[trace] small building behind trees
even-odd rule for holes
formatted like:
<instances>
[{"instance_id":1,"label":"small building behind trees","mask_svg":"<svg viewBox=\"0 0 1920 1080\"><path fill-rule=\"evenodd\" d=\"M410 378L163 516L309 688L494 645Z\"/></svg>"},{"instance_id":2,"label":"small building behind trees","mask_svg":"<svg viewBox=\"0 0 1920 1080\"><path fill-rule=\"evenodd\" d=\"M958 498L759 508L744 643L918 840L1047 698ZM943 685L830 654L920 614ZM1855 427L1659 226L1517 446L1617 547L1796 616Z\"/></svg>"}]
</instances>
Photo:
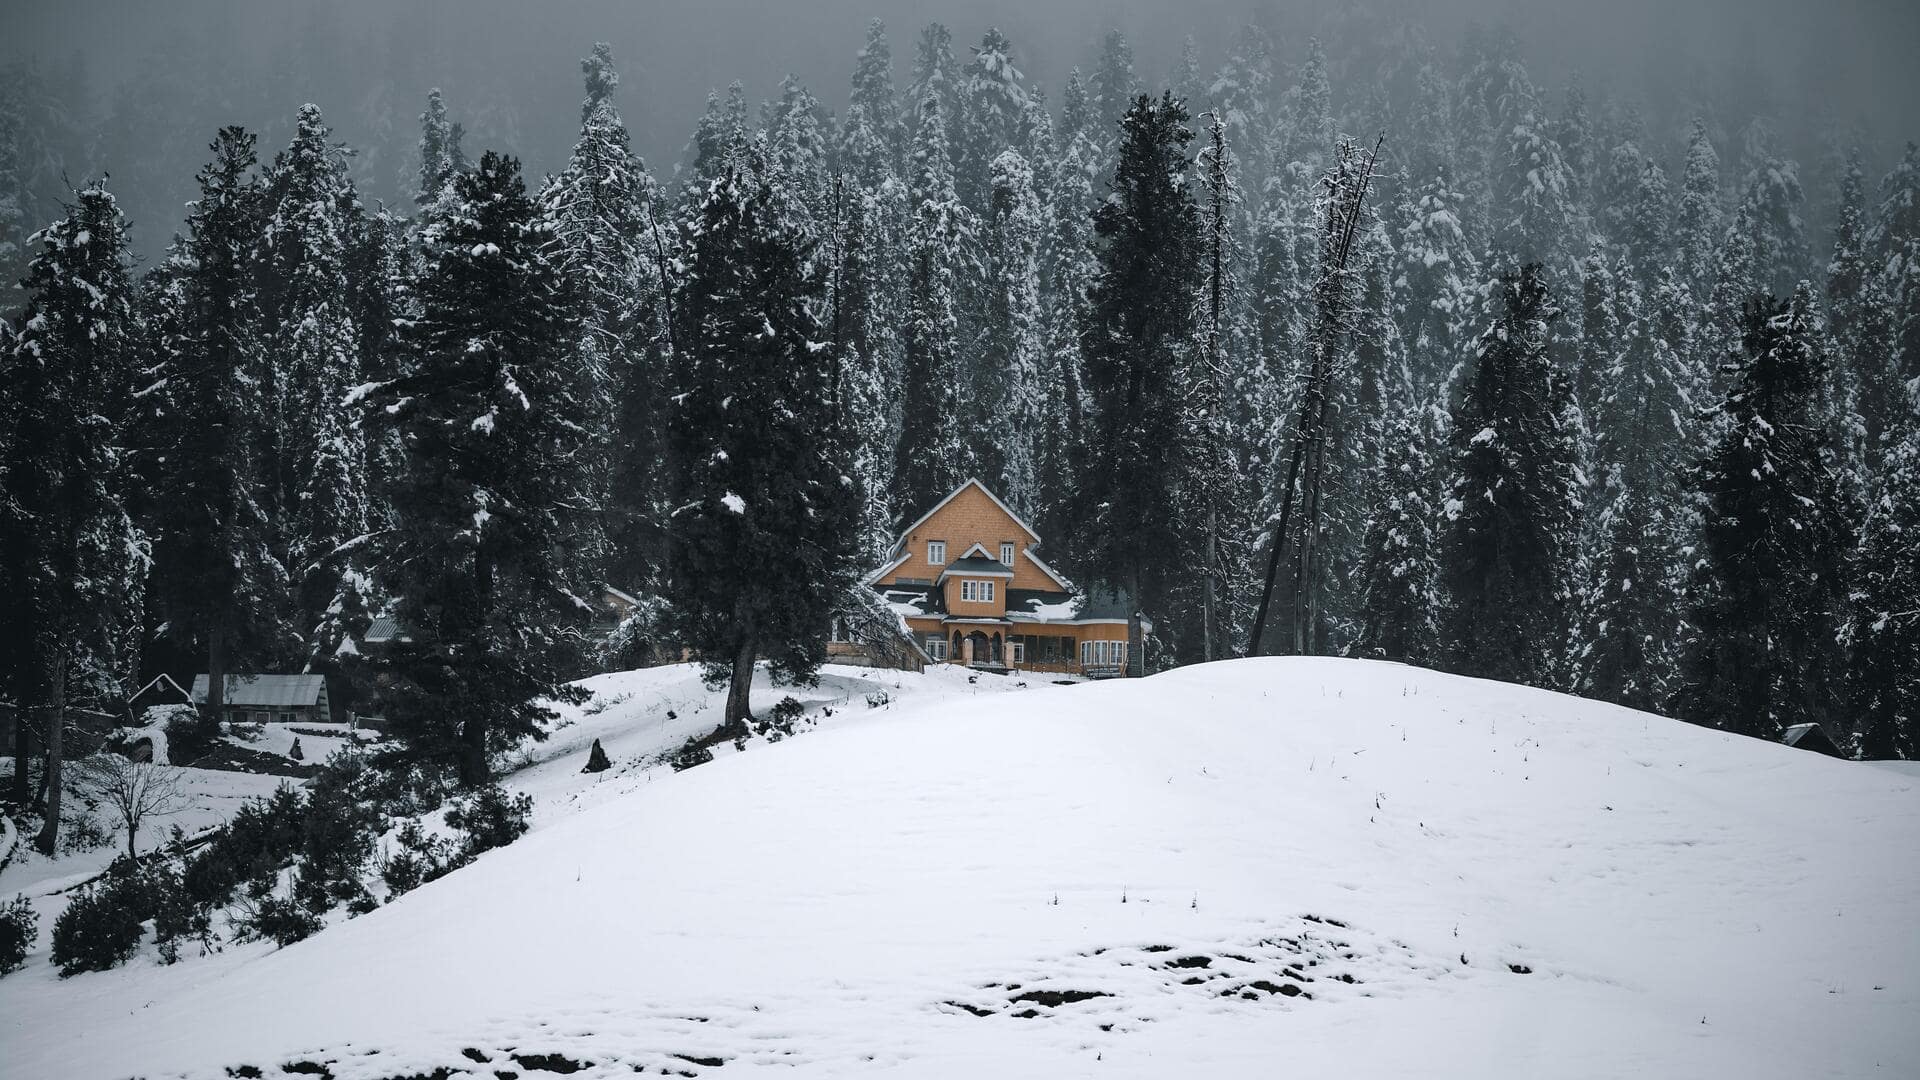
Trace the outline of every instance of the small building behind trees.
<instances>
[{"instance_id":1,"label":"small building behind trees","mask_svg":"<svg viewBox=\"0 0 1920 1080\"><path fill-rule=\"evenodd\" d=\"M227 714L220 719L232 723L321 723L336 722L334 701L325 676L317 674L239 674L226 676L224 708ZM199 673L195 678L192 690L193 703L198 706L205 703L209 686L208 675Z\"/></svg>"}]
</instances>

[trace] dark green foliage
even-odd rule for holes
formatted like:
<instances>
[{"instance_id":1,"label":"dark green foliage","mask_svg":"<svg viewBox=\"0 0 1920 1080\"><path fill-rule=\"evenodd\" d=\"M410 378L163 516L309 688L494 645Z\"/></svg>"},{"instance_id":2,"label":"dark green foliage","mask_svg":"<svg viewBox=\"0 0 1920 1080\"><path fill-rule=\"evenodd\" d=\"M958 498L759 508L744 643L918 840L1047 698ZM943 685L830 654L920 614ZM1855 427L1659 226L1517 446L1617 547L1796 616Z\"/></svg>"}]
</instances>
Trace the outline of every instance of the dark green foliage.
<instances>
[{"instance_id":1,"label":"dark green foliage","mask_svg":"<svg viewBox=\"0 0 1920 1080\"><path fill-rule=\"evenodd\" d=\"M529 829L533 803L525 793L510 795L497 785L491 785L456 798L445 816L449 826L463 833L460 852L464 860L468 860L486 851L512 843Z\"/></svg>"},{"instance_id":2,"label":"dark green foliage","mask_svg":"<svg viewBox=\"0 0 1920 1080\"><path fill-rule=\"evenodd\" d=\"M38 916L25 896L21 894L5 905L0 905L0 975L8 974L22 966L26 954L37 937Z\"/></svg>"},{"instance_id":3,"label":"dark green foliage","mask_svg":"<svg viewBox=\"0 0 1920 1080\"><path fill-rule=\"evenodd\" d=\"M813 241L799 220L761 141L731 154L705 200L683 299L680 364L668 429L675 514L669 544L668 600L675 637L727 671L732 681L724 723L744 732L754 660L764 655L781 676L808 681L825 659L824 633L840 591L849 587L858 511L858 489L850 478L836 351L825 340L813 309L820 287L812 272Z\"/></svg>"},{"instance_id":4,"label":"dark green foliage","mask_svg":"<svg viewBox=\"0 0 1920 1080\"><path fill-rule=\"evenodd\" d=\"M269 895L259 898L235 923L241 940L269 940L282 947L308 937L322 929L324 924L319 914L297 899L303 888L302 880L296 879L294 886L294 898Z\"/></svg>"},{"instance_id":5,"label":"dark green foliage","mask_svg":"<svg viewBox=\"0 0 1920 1080\"><path fill-rule=\"evenodd\" d=\"M382 869L382 878L393 896L404 894L425 883L442 876L458 865L458 854L446 839L427 833L417 821L410 821L401 827L395 838L399 850L388 858Z\"/></svg>"},{"instance_id":6,"label":"dark green foliage","mask_svg":"<svg viewBox=\"0 0 1920 1080\"><path fill-rule=\"evenodd\" d=\"M371 857L383 818L366 791L369 768L357 758L343 754L317 775L310 786L301 827L300 860L300 884L306 891L295 893L315 912L324 911L338 901L350 901L363 891L358 878Z\"/></svg>"},{"instance_id":7,"label":"dark green foliage","mask_svg":"<svg viewBox=\"0 0 1920 1080\"><path fill-rule=\"evenodd\" d=\"M270 888L278 873L299 849L302 841L305 800L297 789L284 785L268 800L247 802L202 850L189 859L182 877L182 889L197 906L210 909L226 905L243 883L258 882Z\"/></svg>"},{"instance_id":8,"label":"dark green foliage","mask_svg":"<svg viewBox=\"0 0 1920 1080\"><path fill-rule=\"evenodd\" d=\"M374 580L398 601L393 615L408 635L382 647L376 659L386 714L416 759L455 768L464 787L488 782L491 754L525 737L539 737L554 714L547 701L578 702L585 693L563 683L576 662L577 636L567 631L589 613L566 582L562 539L573 534L568 515L582 503L578 457L583 446L582 403L565 364L578 334L573 296L548 254L554 237L525 191L517 161L489 152L473 172L459 174L424 233L425 265L416 287L419 315L404 326L408 372L375 390L369 419L397 433L406 456L388 494L395 526L385 533Z\"/></svg>"},{"instance_id":9,"label":"dark green foliage","mask_svg":"<svg viewBox=\"0 0 1920 1080\"><path fill-rule=\"evenodd\" d=\"M1841 510L1836 477L1828 461L1830 440L1821 403L1828 366L1809 289L1803 286L1787 304L1766 296L1746 304L1742 354L1724 367L1729 392L1714 417L1713 444L1692 475L1703 530L1688 599L1689 628L1676 714L1698 723L1772 739L1793 723L1839 721L1847 715L1841 655L1837 643L1847 595L1841 579L1850 538Z\"/></svg>"},{"instance_id":10,"label":"dark green foliage","mask_svg":"<svg viewBox=\"0 0 1920 1080\"><path fill-rule=\"evenodd\" d=\"M1570 563L1577 506L1575 479L1576 448L1567 414L1568 389L1550 368L1547 349L1550 324L1559 316L1538 264L1502 276L1495 288L1495 318L1483 333L1455 411L1450 448L1452 479L1441 543L1441 578L1450 601L1442 629L1449 666L1462 674L1537 685L1548 682L1556 644L1565 640Z\"/></svg>"},{"instance_id":11,"label":"dark green foliage","mask_svg":"<svg viewBox=\"0 0 1920 1080\"><path fill-rule=\"evenodd\" d=\"M1170 95L1155 100L1140 94L1126 113L1111 195L1094 213L1100 265L1092 290L1092 311L1083 337L1085 387L1091 408L1087 417L1076 511L1085 523L1078 552L1084 575L1122 591L1136 607L1161 612L1177 572L1181 540L1177 507L1180 448L1183 444L1180 381L1195 334L1199 253L1198 212L1182 178L1187 168L1188 114Z\"/></svg>"},{"instance_id":12,"label":"dark green foliage","mask_svg":"<svg viewBox=\"0 0 1920 1080\"><path fill-rule=\"evenodd\" d=\"M137 873L113 872L77 895L55 921L52 938L51 958L64 977L87 971L105 971L125 963L137 949L143 933L143 912L148 906L145 884Z\"/></svg>"},{"instance_id":13,"label":"dark green foliage","mask_svg":"<svg viewBox=\"0 0 1920 1080\"><path fill-rule=\"evenodd\" d=\"M592 745L588 761L582 770L583 773L597 773L605 771L611 767L611 763L601 744L600 740L596 738Z\"/></svg>"}]
</instances>

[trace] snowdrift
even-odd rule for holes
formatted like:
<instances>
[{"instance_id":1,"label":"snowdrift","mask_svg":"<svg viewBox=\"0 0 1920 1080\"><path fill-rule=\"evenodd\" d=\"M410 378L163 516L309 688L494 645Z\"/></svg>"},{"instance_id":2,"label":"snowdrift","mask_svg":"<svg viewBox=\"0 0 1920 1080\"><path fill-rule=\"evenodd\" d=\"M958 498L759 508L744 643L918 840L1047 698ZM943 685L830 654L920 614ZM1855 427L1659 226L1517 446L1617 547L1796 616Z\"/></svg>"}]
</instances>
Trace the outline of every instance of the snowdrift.
<instances>
[{"instance_id":1,"label":"snowdrift","mask_svg":"<svg viewBox=\"0 0 1920 1080\"><path fill-rule=\"evenodd\" d=\"M775 1065L781 1077L1274 1077L1914 1076L1920 1065L1920 779L1549 693L1377 663L1289 658L1209 664L1142 680L988 694L958 679L885 708L843 710L808 734L680 773L630 772L607 788L569 761L534 767L543 806L534 833L470 867L283 951L72 979L0 980L0 1076L13 1077L226 1076L230 1066L338 1077L736 1075ZM663 716L664 675L634 673L622 710L580 717L571 738L613 737L619 717Z\"/></svg>"}]
</instances>

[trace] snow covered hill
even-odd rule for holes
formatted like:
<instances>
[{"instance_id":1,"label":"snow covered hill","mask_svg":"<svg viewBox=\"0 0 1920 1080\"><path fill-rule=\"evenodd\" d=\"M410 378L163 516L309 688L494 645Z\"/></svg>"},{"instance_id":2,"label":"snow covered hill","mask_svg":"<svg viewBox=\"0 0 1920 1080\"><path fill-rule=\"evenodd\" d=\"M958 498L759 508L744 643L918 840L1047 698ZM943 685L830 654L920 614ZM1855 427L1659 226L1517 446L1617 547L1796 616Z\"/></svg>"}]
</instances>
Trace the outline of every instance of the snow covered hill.
<instances>
[{"instance_id":1,"label":"snow covered hill","mask_svg":"<svg viewBox=\"0 0 1920 1080\"><path fill-rule=\"evenodd\" d=\"M285 949L74 978L0 979L0 1076L25 1078L280 1074L287 1065L339 1078L735 1075L777 1065L776 1076L1908 1077L1920 1068L1920 775L1842 762L1569 697L1384 664L1295 659L1227 662L1131 681L986 694L1010 682L959 677L877 708L841 708L816 731L676 774L630 766L640 744L711 723L668 704L686 669L608 676L629 698L574 720L519 778L540 800L536 829L524 839L372 913ZM597 778L575 772L593 736L627 766ZM830 681L823 692L853 704L860 684Z\"/></svg>"}]
</instances>

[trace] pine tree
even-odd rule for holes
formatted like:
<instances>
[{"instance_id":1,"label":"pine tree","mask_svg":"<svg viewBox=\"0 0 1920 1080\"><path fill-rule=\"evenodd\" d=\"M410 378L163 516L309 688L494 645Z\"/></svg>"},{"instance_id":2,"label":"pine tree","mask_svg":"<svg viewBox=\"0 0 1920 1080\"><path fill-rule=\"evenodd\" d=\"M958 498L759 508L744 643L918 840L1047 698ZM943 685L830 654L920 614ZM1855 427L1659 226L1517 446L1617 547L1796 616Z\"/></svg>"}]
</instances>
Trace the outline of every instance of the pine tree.
<instances>
[{"instance_id":1,"label":"pine tree","mask_svg":"<svg viewBox=\"0 0 1920 1080\"><path fill-rule=\"evenodd\" d=\"M64 217L34 235L25 290L29 300L0 360L0 414L8 417L7 436L0 446L0 560L8 593L15 598L10 635L25 651L15 665L14 699L44 734L46 756L44 825L34 841L42 855L54 853L60 822L65 712L75 669L98 657L112 635L126 588L144 572L144 542L125 511L126 463L116 432L127 411L134 373L135 311L125 222L112 195L97 181L76 191ZM17 791L30 761L23 740L16 762Z\"/></svg>"},{"instance_id":2,"label":"pine tree","mask_svg":"<svg viewBox=\"0 0 1920 1080\"><path fill-rule=\"evenodd\" d=\"M708 658L712 673L731 680L723 731L736 737L747 734L748 698L757 656L767 655L777 676L810 680L825 657L822 633L847 582L856 512L841 439L833 355L813 314L818 290L810 239L769 161L769 149L758 140L733 156L705 202L681 309L686 343L669 422L675 513L671 535L669 589L677 638Z\"/></svg>"},{"instance_id":3,"label":"pine tree","mask_svg":"<svg viewBox=\"0 0 1920 1080\"><path fill-rule=\"evenodd\" d=\"M1124 116L1130 112L1140 88L1134 70L1133 48L1119 29L1108 29L1102 39L1100 55L1087 82L1093 118L1093 135L1098 146L1109 147L1124 139L1121 123Z\"/></svg>"},{"instance_id":4,"label":"pine tree","mask_svg":"<svg viewBox=\"0 0 1920 1080\"><path fill-rule=\"evenodd\" d=\"M587 442L579 463L586 502L569 513L574 581L607 580L634 589L647 580L663 554L658 539L664 494L657 469L663 359L658 334L661 277L653 215L657 192L643 162L631 151L626 129L611 98L620 81L608 45L600 42L581 63L586 86L581 133L565 169L550 180L540 197L540 208L553 230L552 262L578 295L580 335L566 370L582 408Z\"/></svg>"},{"instance_id":5,"label":"pine tree","mask_svg":"<svg viewBox=\"0 0 1920 1080\"><path fill-rule=\"evenodd\" d=\"M1047 360L1042 382L1050 389L1043 398L1037 525L1049 544L1050 558L1062 565L1071 565L1079 525L1072 511L1073 453L1084 437L1083 333L1090 316L1090 288L1096 271L1093 234L1094 186L1101 154L1084 122L1088 102L1076 72L1069 80L1059 137L1064 141L1052 174L1050 226L1044 258Z\"/></svg>"},{"instance_id":6,"label":"pine tree","mask_svg":"<svg viewBox=\"0 0 1920 1080\"><path fill-rule=\"evenodd\" d=\"M267 502L268 477L255 428L267 414L267 335L257 293L265 211L263 186L255 175L254 135L228 126L211 143L212 159L198 174L198 197L190 208L185 234L175 244L165 268L171 281L166 320L154 329L157 357L143 397L159 410L149 443L159 464L152 482L169 496L156 502L153 595L168 638L204 657L210 685L202 716L202 739L214 736L224 715L225 675L290 651L296 631L285 620L290 575L277 553Z\"/></svg>"},{"instance_id":7,"label":"pine tree","mask_svg":"<svg viewBox=\"0 0 1920 1080\"><path fill-rule=\"evenodd\" d=\"M1860 757L1871 760L1920 757L1920 672L1912 661L1920 652L1920 411L1911 404L1894 427L1863 526L1862 541L1853 558L1855 589L1846 637L1850 658L1852 697L1856 707L1855 740Z\"/></svg>"},{"instance_id":8,"label":"pine tree","mask_svg":"<svg viewBox=\"0 0 1920 1080\"><path fill-rule=\"evenodd\" d=\"M961 264L971 231L970 217L955 195L939 97L930 91L921 99L911 163L910 188L913 214L908 239L908 291L902 377L902 432L896 453L894 514L897 524L912 520L971 474L973 460L961 432L958 296Z\"/></svg>"},{"instance_id":9,"label":"pine tree","mask_svg":"<svg viewBox=\"0 0 1920 1080\"><path fill-rule=\"evenodd\" d=\"M1236 30L1228 46L1226 61L1216 75L1208 91L1208 96L1227 127L1226 138L1229 145L1244 148L1261 146L1270 131L1271 121L1268 111L1273 79L1271 40L1264 29L1254 24L1247 24ZM1243 180L1247 190L1261 191L1265 177L1258 172L1248 172ZM1249 163L1257 169L1263 165L1255 154ZM1242 152L1241 159L1248 162L1248 155Z\"/></svg>"},{"instance_id":10,"label":"pine tree","mask_svg":"<svg viewBox=\"0 0 1920 1080\"><path fill-rule=\"evenodd\" d=\"M407 452L391 496L395 521L375 571L383 593L396 598L395 619L407 632L376 657L387 715L418 759L454 767L462 787L481 787L491 775L491 754L541 730L555 715L550 702L578 702L584 694L564 682L575 652L571 627L590 612L564 581L562 506L579 505L583 408L565 362L579 334L574 301L551 255L554 234L525 189L517 161L488 151L474 170L453 178L446 212L425 229L425 264L417 287L419 314L405 329L411 370L374 391L371 418L397 427Z\"/></svg>"},{"instance_id":11,"label":"pine tree","mask_svg":"<svg viewBox=\"0 0 1920 1080\"><path fill-rule=\"evenodd\" d=\"M1887 359L1866 383L1877 388L1874 408L1889 415L1898 415L1890 402L1903 387L1910 396L1920 385L1920 146L1909 142L1902 159L1885 179L1874 225L1866 241L1870 264L1876 271L1869 310L1881 326L1875 336L1884 342Z\"/></svg>"},{"instance_id":12,"label":"pine tree","mask_svg":"<svg viewBox=\"0 0 1920 1080\"><path fill-rule=\"evenodd\" d=\"M1006 150L993 163L988 239L989 255L986 330L979 360L974 366L968 431L980 440L980 474L1022 517L1030 517L1036 505L1041 372L1045 361L1044 321L1040 295L1040 257L1045 225L1031 167L1016 150Z\"/></svg>"},{"instance_id":13,"label":"pine tree","mask_svg":"<svg viewBox=\"0 0 1920 1080\"><path fill-rule=\"evenodd\" d=\"M1845 596L1841 580L1847 538L1835 480L1826 458L1830 435L1822 424L1821 390L1828 372L1810 288L1801 288L1788 303L1762 297L1746 305L1743 354L1727 364L1730 391L1717 408L1710 447L1691 475L1702 521L1698 559L1690 589L1684 679L1673 704L1677 715L1710 726L1773 739L1789 724L1844 716L1842 672L1836 638Z\"/></svg>"},{"instance_id":14,"label":"pine tree","mask_svg":"<svg viewBox=\"0 0 1920 1080\"><path fill-rule=\"evenodd\" d=\"M329 132L316 106L301 108L294 139L268 172L263 233L263 313L268 328L269 376L267 463L273 483L268 493L269 507L278 518L296 605L295 626L312 657L328 656L341 642L320 637L325 615L347 574L343 548L366 533L366 440L346 405L349 391L360 384L359 332L353 318L355 299L346 271L352 229L342 209L350 184L328 141Z\"/></svg>"},{"instance_id":15,"label":"pine tree","mask_svg":"<svg viewBox=\"0 0 1920 1080\"><path fill-rule=\"evenodd\" d=\"M869 190L876 190L887 177L900 174L904 137L894 81L892 56L883 21L875 19L868 24L866 42L857 56L839 150L841 168Z\"/></svg>"},{"instance_id":16,"label":"pine tree","mask_svg":"<svg viewBox=\"0 0 1920 1080\"><path fill-rule=\"evenodd\" d=\"M1716 254L1722 237L1719 162L1704 119L1694 118L1691 128L1680 197L1674 219L1674 244L1683 279L1689 286L1697 303L1704 305L1711 298L1716 278Z\"/></svg>"},{"instance_id":17,"label":"pine tree","mask_svg":"<svg viewBox=\"0 0 1920 1080\"><path fill-rule=\"evenodd\" d=\"M420 118L422 129L419 150L421 160L414 202L424 210L433 206L445 191L451 179L461 168L463 156L458 144L458 125L449 122L441 90L436 87L429 91L427 105Z\"/></svg>"},{"instance_id":18,"label":"pine tree","mask_svg":"<svg viewBox=\"0 0 1920 1080\"><path fill-rule=\"evenodd\" d=\"M1804 199L1795 161L1770 158L1750 173L1742 206L1752 238L1754 280L1759 288L1783 294L1791 290L1796 282L1807 273L1810 262L1802 215Z\"/></svg>"},{"instance_id":19,"label":"pine tree","mask_svg":"<svg viewBox=\"0 0 1920 1080\"><path fill-rule=\"evenodd\" d=\"M1450 184L1443 166L1435 166L1435 171L1415 188L1399 212L1399 265L1393 281L1401 331L1418 385L1427 391L1451 384L1455 367L1465 355L1469 321L1474 317L1479 269L1463 225L1465 197Z\"/></svg>"},{"instance_id":20,"label":"pine tree","mask_svg":"<svg viewBox=\"0 0 1920 1080\"><path fill-rule=\"evenodd\" d=\"M1699 382L1687 365L1692 352L1685 305L1688 292L1670 266L1662 267L1653 292L1644 299L1628 274L1618 304L1626 318L1594 404L1596 512L1592 529L1599 549L1589 560L1581 654L1574 659L1581 694L1644 710L1658 710L1668 698L1675 673L1674 643L1682 579L1679 550L1685 529L1678 480L1691 442L1694 407L1691 397Z\"/></svg>"},{"instance_id":21,"label":"pine tree","mask_svg":"<svg viewBox=\"0 0 1920 1080\"><path fill-rule=\"evenodd\" d=\"M1086 382L1090 403L1078 509L1087 525L1079 558L1089 577L1120 592L1137 613L1130 627L1130 665L1137 674L1144 670L1137 612L1163 609L1176 568L1180 537L1175 524L1180 436L1177 394L1193 338L1198 251L1196 208L1184 182L1185 148L1192 137L1184 107L1166 94L1157 102L1142 94L1127 113L1110 197L1095 213L1095 228L1102 242L1085 342Z\"/></svg>"},{"instance_id":22,"label":"pine tree","mask_svg":"<svg viewBox=\"0 0 1920 1080\"><path fill-rule=\"evenodd\" d=\"M993 175L999 156L1006 150L1020 147L1029 98L1021 72L1014 66L1011 43L998 29L990 28L973 51L961 75L962 109L955 138L956 190L962 202L979 213L985 214L993 197Z\"/></svg>"},{"instance_id":23,"label":"pine tree","mask_svg":"<svg viewBox=\"0 0 1920 1080\"><path fill-rule=\"evenodd\" d=\"M1432 448L1436 439L1436 419L1430 410L1417 407L1410 375L1391 385L1381 423L1378 463L1369 479L1359 566L1358 634L1346 651L1351 656L1425 664L1435 660L1439 632L1436 617L1441 608L1437 576L1435 523L1440 519L1430 495L1437 480Z\"/></svg>"},{"instance_id":24,"label":"pine tree","mask_svg":"<svg viewBox=\"0 0 1920 1080\"><path fill-rule=\"evenodd\" d=\"M818 237L829 228L833 215L833 187L828 181L828 145L821 121L821 108L817 100L793 75L782 80L780 100L769 105L770 114L766 128L771 164L791 184L793 209L801 215L800 222Z\"/></svg>"},{"instance_id":25,"label":"pine tree","mask_svg":"<svg viewBox=\"0 0 1920 1080\"><path fill-rule=\"evenodd\" d=\"M1538 685L1552 674L1542 643L1564 638L1571 555L1578 510L1574 473L1575 447L1565 414L1565 391L1551 370L1547 355L1551 321L1559 317L1540 266L1530 264L1519 272L1503 274L1495 286L1498 314L1482 334L1451 423L1449 492L1440 547L1441 578L1448 600L1442 630L1443 648L1452 669L1465 674Z\"/></svg>"}]
</instances>

